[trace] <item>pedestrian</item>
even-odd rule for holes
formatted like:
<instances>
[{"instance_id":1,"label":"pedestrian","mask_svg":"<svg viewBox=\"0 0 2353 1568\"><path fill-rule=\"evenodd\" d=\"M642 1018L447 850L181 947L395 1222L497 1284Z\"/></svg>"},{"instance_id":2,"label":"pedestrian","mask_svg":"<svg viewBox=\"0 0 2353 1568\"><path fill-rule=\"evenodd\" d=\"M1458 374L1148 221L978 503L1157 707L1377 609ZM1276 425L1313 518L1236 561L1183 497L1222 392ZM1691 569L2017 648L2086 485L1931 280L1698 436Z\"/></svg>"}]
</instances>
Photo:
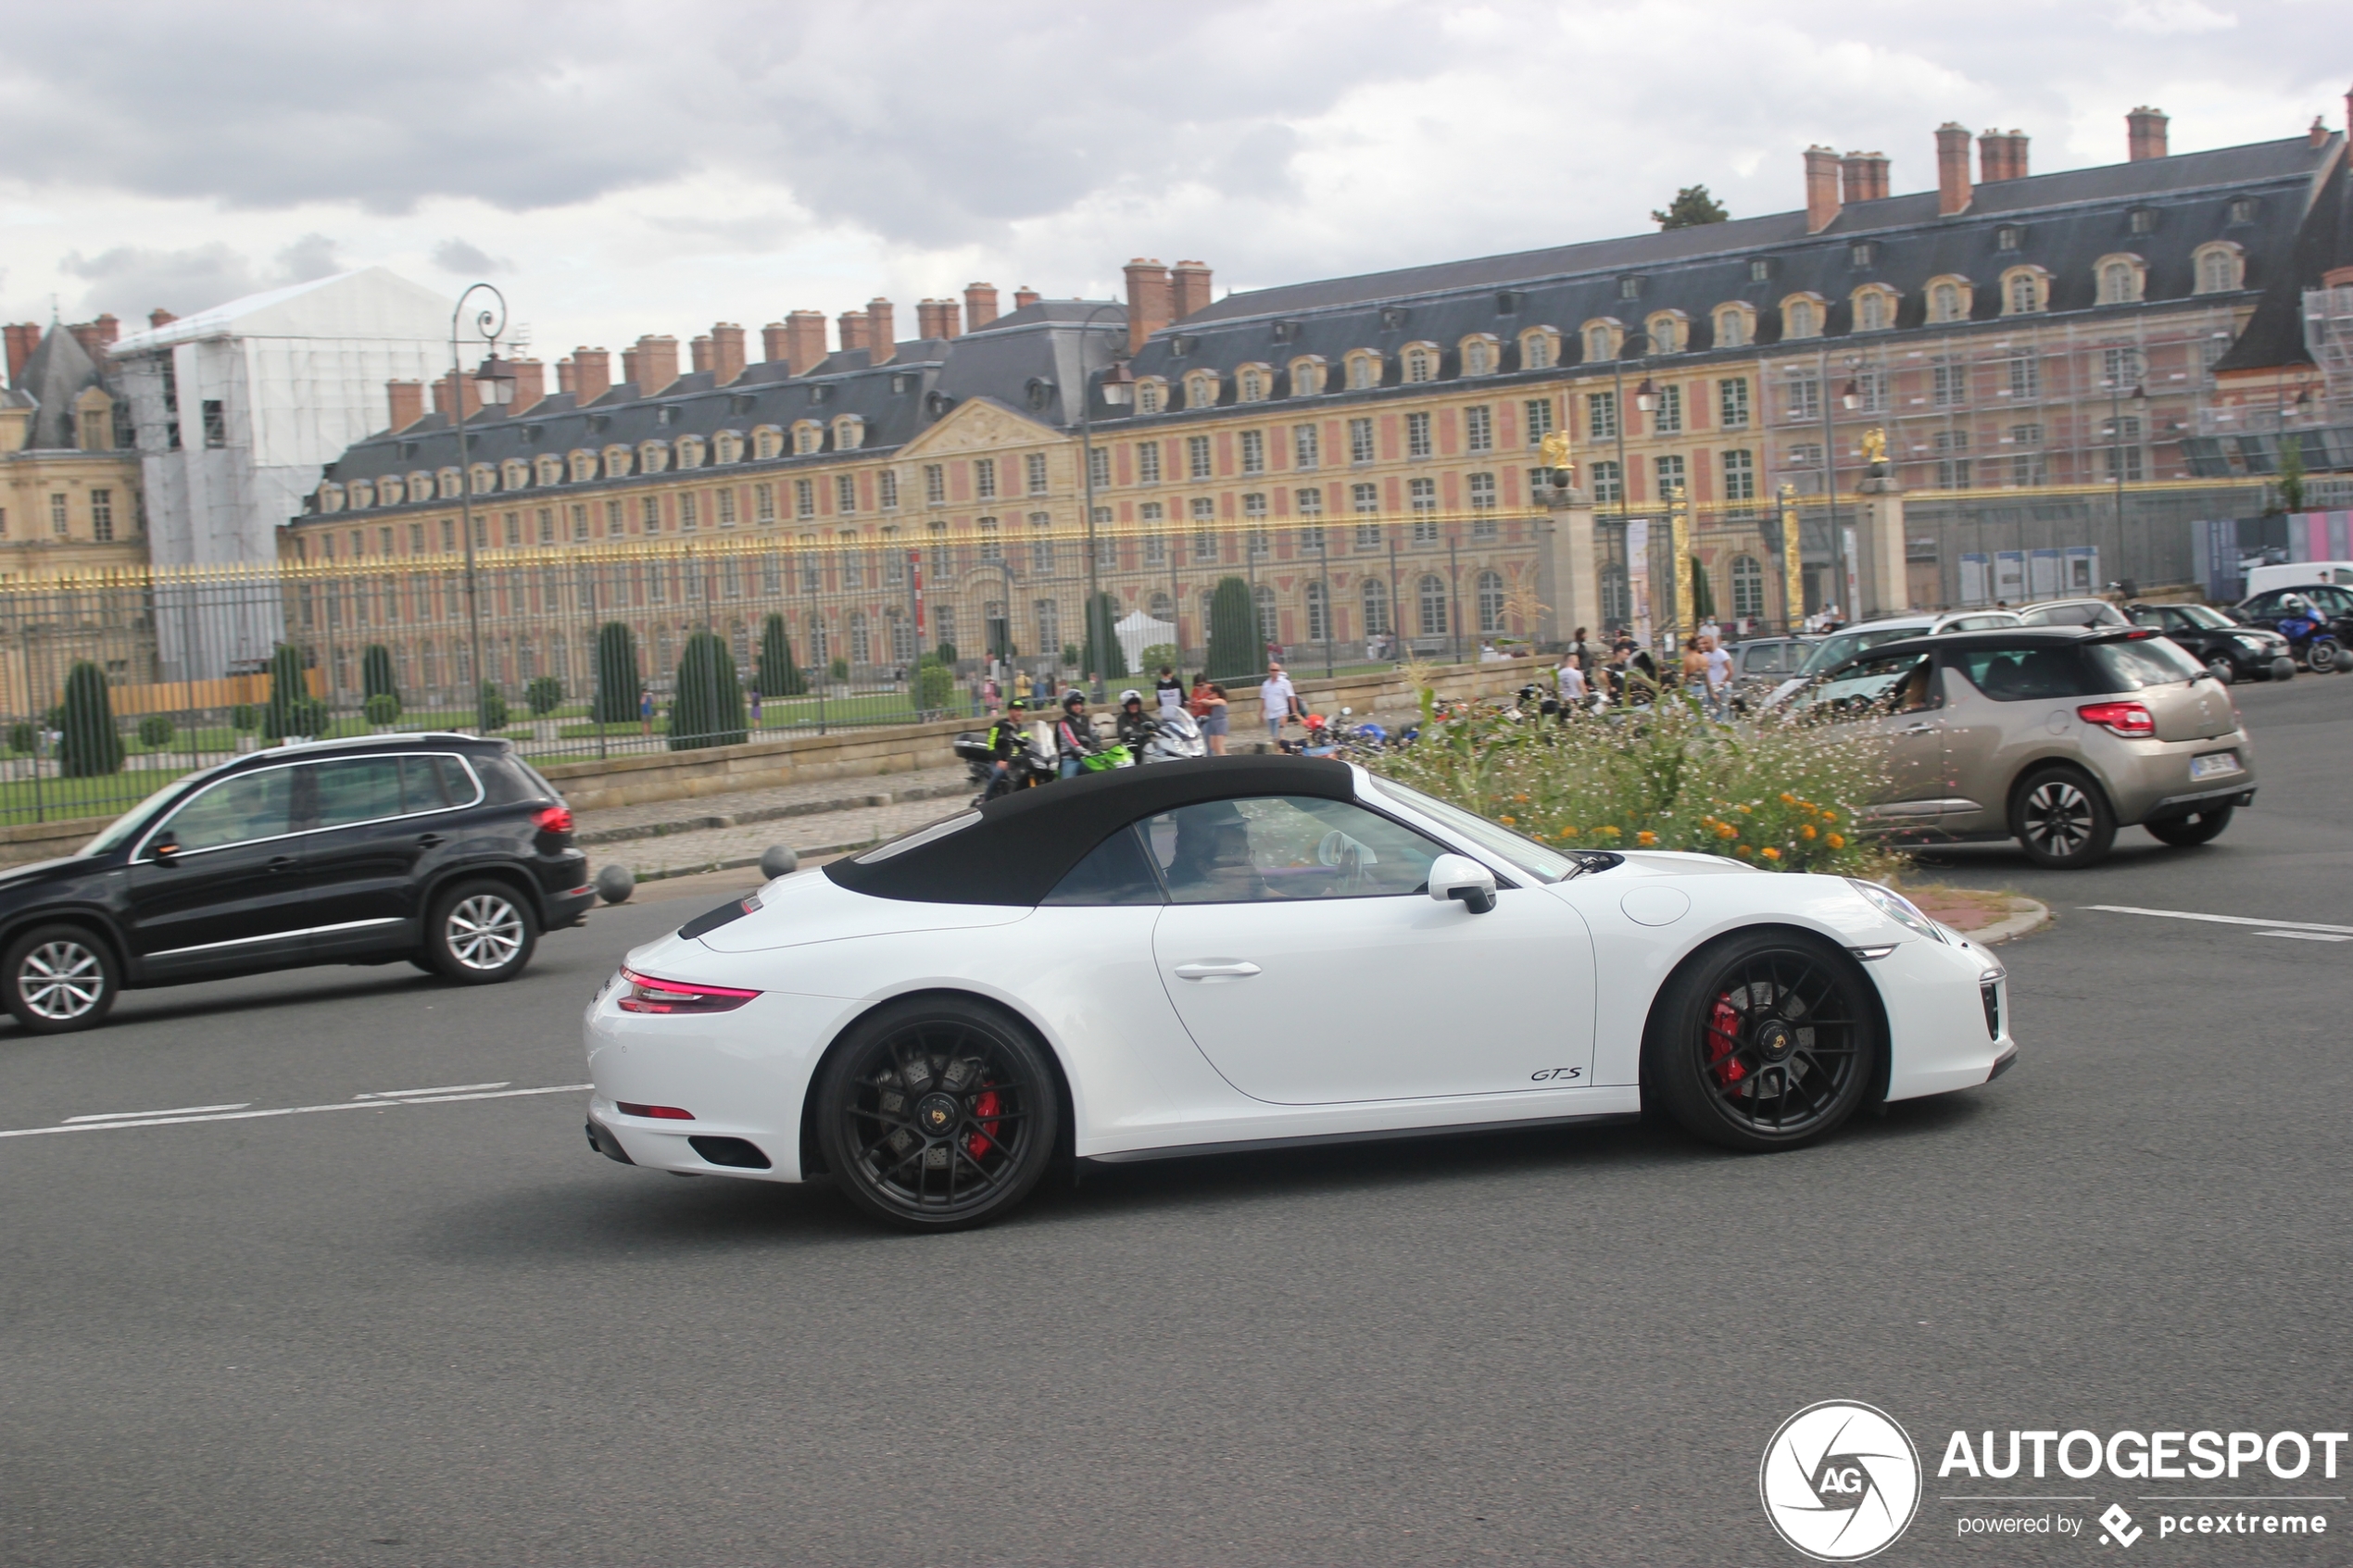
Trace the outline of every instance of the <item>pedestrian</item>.
<instances>
[{"instance_id":1,"label":"pedestrian","mask_svg":"<svg viewBox=\"0 0 2353 1568\"><path fill-rule=\"evenodd\" d=\"M1229 704L1224 686L1204 680L1198 699L1202 731L1210 754L1215 756L1227 756L1229 721Z\"/></svg>"},{"instance_id":2,"label":"pedestrian","mask_svg":"<svg viewBox=\"0 0 2353 1568\"><path fill-rule=\"evenodd\" d=\"M1556 672L1556 686L1564 718L1572 710L1582 707L1588 694L1588 683L1578 656L1569 654L1565 656Z\"/></svg>"},{"instance_id":3,"label":"pedestrian","mask_svg":"<svg viewBox=\"0 0 2353 1568\"><path fill-rule=\"evenodd\" d=\"M1158 709L1164 714L1170 714L1186 706L1186 689L1181 680L1176 676L1171 666L1164 665L1160 669L1155 684L1155 698Z\"/></svg>"},{"instance_id":4,"label":"pedestrian","mask_svg":"<svg viewBox=\"0 0 2353 1568\"><path fill-rule=\"evenodd\" d=\"M997 677L992 673L983 677L982 693L986 711L992 717L998 712L1000 705L1000 692Z\"/></svg>"},{"instance_id":5,"label":"pedestrian","mask_svg":"<svg viewBox=\"0 0 2353 1568\"><path fill-rule=\"evenodd\" d=\"M1705 685L1710 712L1718 721L1728 721L1730 716L1730 702L1733 660L1729 651L1718 640L1702 637Z\"/></svg>"},{"instance_id":6,"label":"pedestrian","mask_svg":"<svg viewBox=\"0 0 2353 1568\"><path fill-rule=\"evenodd\" d=\"M1282 729L1294 716L1298 707L1296 691L1279 661L1270 661L1268 673L1260 689L1262 714L1267 727L1270 744L1279 746Z\"/></svg>"},{"instance_id":7,"label":"pedestrian","mask_svg":"<svg viewBox=\"0 0 2353 1568\"><path fill-rule=\"evenodd\" d=\"M1575 630L1567 650L1580 671L1591 674L1595 671L1595 659L1588 639L1588 628L1579 625Z\"/></svg>"},{"instance_id":8,"label":"pedestrian","mask_svg":"<svg viewBox=\"0 0 2353 1568\"><path fill-rule=\"evenodd\" d=\"M1679 685L1697 695L1705 685L1706 663L1702 648L1703 639L1696 635L1686 639L1678 670Z\"/></svg>"},{"instance_id":9,"label":"pedestrian","mask_svg":"<svg viewBox=\"0 0 2353 1568\"><path fill-rule=\"evenodd\" d=\"M641 733L649 739L652 732L652 722L655 708L655 699L650 688L641 690L640 710Z\"/></svg>"},{"instance_id":10,"label":"pedestrian","mask_svg":"<svg viewBox=\"0 0 2353 1568\"><path fill-rule=\"evenodd\" d=\"M754 685L749 692L749 714L750 727L756 731L762 726L762 693L758 686Z\"/></svg>"}]
</instances>

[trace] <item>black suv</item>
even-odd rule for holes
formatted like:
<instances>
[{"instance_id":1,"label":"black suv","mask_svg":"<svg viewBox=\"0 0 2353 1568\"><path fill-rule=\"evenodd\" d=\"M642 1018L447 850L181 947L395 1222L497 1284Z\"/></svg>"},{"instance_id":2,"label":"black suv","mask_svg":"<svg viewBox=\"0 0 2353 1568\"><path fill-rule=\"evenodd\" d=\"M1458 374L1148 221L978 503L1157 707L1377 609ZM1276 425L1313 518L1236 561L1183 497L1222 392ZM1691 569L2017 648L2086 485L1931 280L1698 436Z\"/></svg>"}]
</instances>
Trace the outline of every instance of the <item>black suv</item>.
<instances>
[{"instance_id":1,"label":"black suv","mask_svg":"<svg viewBox=\"0 0 2353 1568\"><path fill-rule=\"evenodd\" d=\"M409 962L462 984L489 984L513 978L530 960L540 932L576 924L595 902L584 852L573 846L573 817L556 790L504 742L452 734L420 734L290 746L250 755L180 779L114 823L73 857L0 871L0 1001L28 1031L56 1034L100 1022L122 988L155 986L316 964Z\"/></svg>"},{"instance_id":2,"label":"black suv","mask_svg":"<svg viewBox=\"0 0 2353 1568\"><path fill-rule=\"evenodd\" d=\"M2221 611L2201 604L2132 605L2126 612L2134 624L2155 630L2196 658L2224 684L2249 679L2288 680L2296 669L2286 639L2276 632L2236 621Z\"/></svg>"}]
</instances>

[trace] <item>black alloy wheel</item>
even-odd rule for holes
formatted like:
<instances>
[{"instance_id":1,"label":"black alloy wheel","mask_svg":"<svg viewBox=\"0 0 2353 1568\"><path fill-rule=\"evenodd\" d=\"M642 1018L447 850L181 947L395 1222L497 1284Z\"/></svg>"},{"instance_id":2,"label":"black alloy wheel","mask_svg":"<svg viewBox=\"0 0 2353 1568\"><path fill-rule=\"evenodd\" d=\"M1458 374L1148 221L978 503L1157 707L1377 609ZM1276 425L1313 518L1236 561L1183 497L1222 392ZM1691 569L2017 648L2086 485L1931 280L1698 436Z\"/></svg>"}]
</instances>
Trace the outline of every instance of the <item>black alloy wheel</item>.
<instances>
[{"instance_id":1,"label":"black alloy wheel","mask_svg":"<svg viewBox=\"0 0 2353 1568\"><path fill-rule=\"evenodd\" d=\"M484 879L459 883L435 897L425 926L425 956L434 972L459 984L486 985L510 980L527 965L535 950L538 934L536 919L528 900L504 881Z\"/></svg>"},{"instance_id":2,"label":"black alloy wheel","mask_svg":"<svg viewBox=\"0 0 2353 1568\"><path fill-rule=\"evenodd\" d=\"M1025 1199L1047 1169L1059 1134L1059 1102L1044 1051L1017 1022L991 1007L955 998L920 998L882 1008L858 1022L821 1070L815 1091L816 1126L822 1155L846 1198L867 1214L906 1229L931 1232L966 1228L993 1221Z\"/></svg>"},{"instance_id":3,"label":"black alloy wheel","mask_svg":"<svg viewBox=\"0 0 2353 1568\"><path fill-rule=\"evenodd\" d=\"M2098 786L2083 774L2067 767L2046 767L2030 773L2015 789L2011 825L2031 861L2045 869L2082 869L2103 861L2113 846L2116 831L2114 815Z\"/></svg>"},{"instance_id":4,"label":"black alloy wheel","mask_svg":"<svg viewBox=\"0 0 2353 1568\"><path fill-rule=\"evenodd\" d=\"M5 1006L24 1030L36 1034L66 1033L90 1028L103 1021L114 1003L120 987L115 960L107 944L82 926L60 923L36 927L17 937L0 960L0 984L5 984Z\"/></svg>"},{"instance_id":5,"label":"black alloy wheel","mask_svg":"<svg viewBox=\"0 0 2353 1568\"><path fill-rule=\"evenodd\" d=\"M2148 832L2162 843L2175 847L2191 847L2209 843L2222 833L2232 822L2234 807L2223 806L2182 818L2145 824Z\"/></svg>"},{"instance_id":6,"label":"black alloy wheel","mask_svg":"<svg viewBox=\"0 0 2353 1568\"><path fill-rule=\"evenodd\" d=\"M1852 957L1794 932L1762 931L1730 936L1705 949L1661 990L1645 1034L1643 1082L1683 1129L1697 1138L1736 1150L1765 1151L1794 1147L1828 1135L1851 1116L1876 1082L1881 1044L1877 1014L1866 994L1869 982Z\"/></svg>"}]
</instances>

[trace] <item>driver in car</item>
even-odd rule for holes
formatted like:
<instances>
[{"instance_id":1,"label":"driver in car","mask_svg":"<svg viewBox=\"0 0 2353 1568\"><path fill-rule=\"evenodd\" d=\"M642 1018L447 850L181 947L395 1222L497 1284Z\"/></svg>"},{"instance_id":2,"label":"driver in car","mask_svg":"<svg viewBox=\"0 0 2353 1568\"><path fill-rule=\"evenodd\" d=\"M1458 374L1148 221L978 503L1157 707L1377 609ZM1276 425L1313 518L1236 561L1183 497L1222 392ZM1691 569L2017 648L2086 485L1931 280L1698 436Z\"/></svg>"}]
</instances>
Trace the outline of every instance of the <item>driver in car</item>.
<instances>
[{"instance_id":1,"label":"driver in car","mask_svg":"<svg viewBox=\"0 0 2353 1568\"><path fill-rule=\"evenodd\" d=\"M1248 822L1231 802L1221 802L1179 812L1176 839L1165 874L1171 896L1187 902L1239 902L1262 900L1270 895L1252 859Z\"/></svg>"}]
</instances>

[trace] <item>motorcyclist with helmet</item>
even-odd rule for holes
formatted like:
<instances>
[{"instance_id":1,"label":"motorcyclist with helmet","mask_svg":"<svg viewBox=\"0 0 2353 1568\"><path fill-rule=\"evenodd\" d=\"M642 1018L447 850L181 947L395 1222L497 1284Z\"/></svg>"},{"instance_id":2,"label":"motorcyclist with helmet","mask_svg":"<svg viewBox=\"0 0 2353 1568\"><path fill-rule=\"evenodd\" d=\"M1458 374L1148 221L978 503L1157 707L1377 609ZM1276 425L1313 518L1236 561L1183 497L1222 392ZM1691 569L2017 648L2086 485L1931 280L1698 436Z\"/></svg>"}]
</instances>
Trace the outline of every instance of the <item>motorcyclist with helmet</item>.
<instances>
[{"instance_id":1,"label":"motorcyclist with helmet","mask_svg":"<svg viewBox=\"0 0 2353 1568\"><path fill-rule=\"evenodd\" d=\"M990 798L1010 788L1011 765L1013 759L1023 753L1027 745L1027 736L1023 720L1026 705L1023 699L1014 696L992 723L987 736L991 755L990 780L985 794Z\"/></svg>"},{"instance_id":2,"label":"motorcyclist with helmet","mask_svg":"<svg viewBox=\"0 0 2353 1568\"><path fill-rule=\"evenodd\" d=\"M1155 716L1145 709L1143 696L1139 690L1131 688L1122 691L1115 721L1117 741L1128 747L1131 753L1140 758L1146 745L1155 734L1158 727Z\"/></svg>"},{"instance_id":3,"label":"motorcyclist with helmet","mask_svg":"<svg viewBox=\"0 0 2353 1568\"><path fill-rule=\"evenodd\" d=\"M1084 759L1097 749L1093 728L1086 710L1086 696L1076 687L1065 690L1061 706L1061 715L1052 726L1058 762L1058 777L1064 779L1077 777L1084 770Z\"/></svg>"}]
</instances>

